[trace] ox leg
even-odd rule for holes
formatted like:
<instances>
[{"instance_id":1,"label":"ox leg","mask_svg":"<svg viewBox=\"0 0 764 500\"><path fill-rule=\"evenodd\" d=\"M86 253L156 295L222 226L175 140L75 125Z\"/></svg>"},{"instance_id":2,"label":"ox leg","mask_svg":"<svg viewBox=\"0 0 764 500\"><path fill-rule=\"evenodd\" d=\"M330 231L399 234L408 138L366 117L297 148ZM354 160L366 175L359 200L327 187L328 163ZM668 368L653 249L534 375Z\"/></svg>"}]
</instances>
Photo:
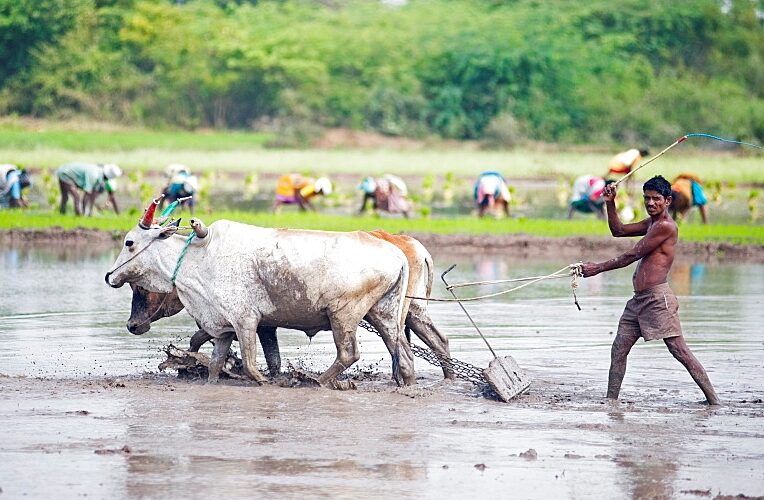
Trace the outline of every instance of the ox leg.
<instances>
[{"instance_id":1,"label":"ox leg","mask_svg":"<svg viewBox=\"0 0 764 500\"><path fill-rule=\"evenodd\" d=\"M198 352L202 345L212 339L212 338L207 332L202 329L198 329L193 335L190 340L189 352Z\"/></svg>"},{"instance_id":2,"label":"ox leg","mask_svg":"<svg viewBox=\"0 0 764 500\"><path fill-rule=\"evenodd\" d=\"M441 358L450 358L450 352L447 337L441 333L433 323L426 309L412 301L406 320L406 326L412 330L421 340ZM450 366L443 365L442 367L445 379L452 380L456 377Z\"/></svg>"},{"instance_id":3,"label":"ox leg","mask_svg":"<svg viewBox=\"0 0 764 500\"><path fill-rule=\"evenodd\" d=\"M406 341L396 318L388 315L381 314L372 308L366 316L365 319L378 330L392 358L393 372L393 377L398 385L401 385L401 381L406 385L412 385L416 383L414 369L413 354L410 347L410 344Z\"/></svg>"},{"instance_id":4,"label":"ox leg","mask_svg":"<svg viewBox=\"0 0 764 500\"><path fill-rule=\"evenodd\" d=\"M264 354L270 375L273 376L280 374L281 361L278 340L276 334L276 327L258 326L257 332Z\"/></svg>"},{"instance_id":5,"label":"ox leg","mask_svg":"<svg viewBox=\"0 0 764 500\"><path fill-rule=\"evenodd\" d=\"M252 318L243 320L236 325L234 325L239 342L244 370L247 375L257 383L261 385L267 383L267 378L258 370L256 362L257 348L257 340L258 318Z\"/></svg>"},{"instance_id":6,"label":"ox leg","mask_svg":"<svg viewBox=\"0 0 764 500\"><path fill-rule=\"evenodd\" d=\"M319 383L324 387L333 387L336 377L353 364L360 358L357 345L356 334L358 321L342 321L335 318L330 318L333 336L337 352L337 357L330 367L318 378Z\"/></svg>"},{"instance_id":7,"label":"ox leg","mask_svg":"<svg viewBox=\"0 0 764 500\"><path fill-rule=\"evenodd\" d=\"M220 373L225 363L233 338L233 334L226 334L215 340L212 356L210 362L209 368L208 383L216 383L219 379Z\"/></svg>"}]
</instances>

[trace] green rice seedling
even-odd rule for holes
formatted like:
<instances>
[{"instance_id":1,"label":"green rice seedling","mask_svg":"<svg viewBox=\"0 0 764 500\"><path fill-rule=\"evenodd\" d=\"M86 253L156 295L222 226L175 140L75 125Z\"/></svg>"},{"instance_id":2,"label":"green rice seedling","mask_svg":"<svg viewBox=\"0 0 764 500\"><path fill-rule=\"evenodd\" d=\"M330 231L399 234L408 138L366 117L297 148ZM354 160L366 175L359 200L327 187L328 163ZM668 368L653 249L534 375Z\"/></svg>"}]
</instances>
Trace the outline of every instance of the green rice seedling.
<instances>
[{"instance_id":1,"label":"green rice seedling","mask_svg":"<svg viewBox=\"0 0 764 500\"><path fill-rule=\"evenodd\" d=\"M442 200L444 205L448 206L452 206L454 202L454 190L456 186L456 177L454 173L449 171L445 174L445 178L442 187Z\"/></svg>"},{"instance_id":2,"label":"green rice seedling","mask_svg":"<svg viewBox=\"0 0 764 500\"><path fill-rule=\"evenodd\" d=\"M257 171L249 174L245 177L244 186L244 198L250 201L254 199L259 192L260 188L259 181L259 177Z\"/></svg>"},{"instance_id":3,"label":"green rice seedling","mask_svg":"<svg viewBox=\"0 0 764 500\"><path fill-rule=\"evenodd\" d=\"M420 199L422 203L430 204L432 202L434 194L434 186L435 180L434 175L430 174L425 176L422 180L422 186L420 194Z\"/></svg>"},{"instance_id":4,"label":"green rice seedling","mask_svg":"<svg viewBox=\"0 0 764 500\"><path fill-rule=\"evenodd\" d=\"M40 176L42 181L43 189L46 195L46 199L49 207L54 207L57 205L60 192L60 188L58 184L58 180L54 172L46 168L41 171Z\"/></svg>"},{"instance_id":5,"label":"green rice seedling","mask_svg":"<svg viewBox=\"0 0 764 500\"><path fill-rule=\"evenodd\" d=\"M748 202L749 218L750 222L754 223L758 218L759 214L758 203L760 195L759 190L750 190L748 197Z\"/></svg>"},{"instance_id":6,"label":"green rice seedling","mask_svg":"<svg viewBox=\"0 0 764 500\"><path fill-rule=\"evenodd\" d=\"M555 196L557 203L560 208L564 208L568 206L568 202L570 198L571 194L571 186L573 181L563 176L558 176L557 179L555 192Z\"/></svg>"}]
</instances>

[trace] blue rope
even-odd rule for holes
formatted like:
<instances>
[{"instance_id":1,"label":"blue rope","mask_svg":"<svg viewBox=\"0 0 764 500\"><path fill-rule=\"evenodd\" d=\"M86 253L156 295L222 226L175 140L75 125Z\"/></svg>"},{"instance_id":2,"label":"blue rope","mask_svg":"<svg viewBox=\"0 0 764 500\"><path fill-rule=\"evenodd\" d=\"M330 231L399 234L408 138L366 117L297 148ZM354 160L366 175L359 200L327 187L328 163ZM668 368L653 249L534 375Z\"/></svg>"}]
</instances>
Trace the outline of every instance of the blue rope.
<instances>
[{"instance_id":1,"label":"blue rope","mask_svg":"<svg viewBox=\"0 0 764 500\"><path fill-rule=\"evenodd\" d=\"M764 150L764 147L754 144L746 142L733 140L729 139L725 139L720 137L709 134L703 133L690 133L685 135L685 137L705 137L713 139L724 142L745 145Z\"/></svg>"},{"instance_id":2,"label":"blue rope","mask_svg":"<svg viewBox=\"0 0 764 500\"><path fill-rule=\"evenodd\" d=\"M171 280L174 287L176 278L180 268L183 260L192 241L196 236L194 232L189 234L184 247L178 258L174 271L172 275Z\"/></svg>"}]
</instances>

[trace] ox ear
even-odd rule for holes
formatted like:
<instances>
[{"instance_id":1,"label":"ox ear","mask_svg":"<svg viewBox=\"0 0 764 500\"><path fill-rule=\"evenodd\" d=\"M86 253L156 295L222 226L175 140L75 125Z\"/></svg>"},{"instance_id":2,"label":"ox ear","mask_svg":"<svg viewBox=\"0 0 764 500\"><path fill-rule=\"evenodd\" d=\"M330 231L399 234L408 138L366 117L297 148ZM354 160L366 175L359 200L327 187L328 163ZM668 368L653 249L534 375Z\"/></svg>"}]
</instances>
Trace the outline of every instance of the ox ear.
<instances>
[{"instance_id":1,"label":"ox ear","mask_svg":"<svg viewBox=\"0 0 764 500\"><path fill-rule=\"evenodd\" d=\"M171 222L161 229L156 239L166 239L175 234L178 230L181 219L180 218Z\"/></svg>"}]
</instances>

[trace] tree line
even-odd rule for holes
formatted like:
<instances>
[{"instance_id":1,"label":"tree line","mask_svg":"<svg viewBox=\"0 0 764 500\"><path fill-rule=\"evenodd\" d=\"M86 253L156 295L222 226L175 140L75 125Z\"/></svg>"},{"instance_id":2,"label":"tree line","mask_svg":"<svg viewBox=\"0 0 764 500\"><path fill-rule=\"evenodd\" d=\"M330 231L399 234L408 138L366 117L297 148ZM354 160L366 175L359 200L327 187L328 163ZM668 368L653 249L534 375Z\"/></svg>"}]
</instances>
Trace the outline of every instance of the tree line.
<instances>
[{"instance_id":1,"label":"tree line","mask_svg":"<svg viewBox=\"0 0 764 500\"><path fill-rule=\"evenodd\" d=\"M622 142L662 144L688 131L710 131L745 140L764 141L764 2L760 0L590 0L581 3L564 0L410 0L402 5L364 0L183 0L0 0L0 109L2 113L54 118L77 116L155 127L266 129L279 131L278 137L298 142L319 127L351 127L395 136L476 139L508 147L523 141L574 143Z\"/></svg>"}]
</instances>

